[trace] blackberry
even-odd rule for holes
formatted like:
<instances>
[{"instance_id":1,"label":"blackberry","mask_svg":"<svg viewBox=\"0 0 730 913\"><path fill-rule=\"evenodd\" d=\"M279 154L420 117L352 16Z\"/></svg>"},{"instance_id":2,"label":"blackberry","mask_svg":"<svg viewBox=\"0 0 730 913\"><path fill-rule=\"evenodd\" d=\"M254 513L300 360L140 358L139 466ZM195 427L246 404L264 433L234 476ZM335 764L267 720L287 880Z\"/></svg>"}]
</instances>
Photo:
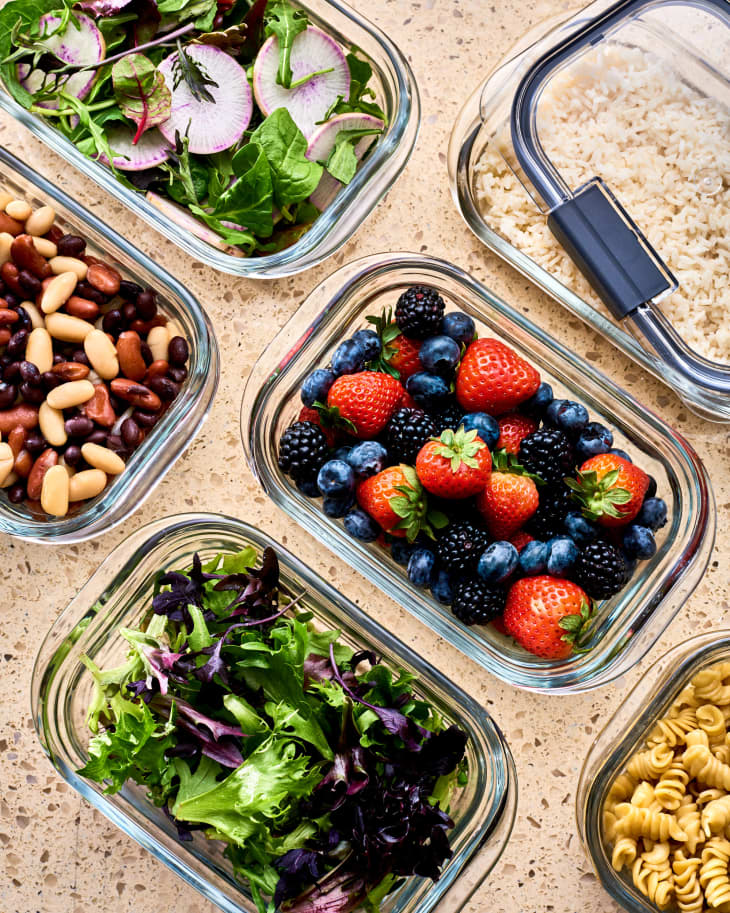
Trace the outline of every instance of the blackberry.
<instances>
[{"instance_id":1,"label":"blackberry","mask_svg":"<svg viewBox=\"0 0 730 913\"><path fill-rule=\"evenodd\" d=\"M464 410L455 400L449 402L437 412L431 416L436 426L436 435L440 435L446 428L456 430L464 417Z\"/></svg>"},{"instance_id":2,"label":"blackberry","mask_svg":"<svg viewBox=\"0 0 730 913\"><path fill-rule=\"evenodd\" d=\"M424 286L413 286L401 294L397 302L395 313L395 320L398 327L405 336L417 339L423 339L438 334L445 307L444 299L434 289Z\"/></svg>"},{"instance_id":3,"label":"blackberry","mask_svg":"<svg viewBox=\"0 0 730 913\"><path fill-rule=\"evenodd\" d=\"M297 482L307 482L316 479L319 470L329 457L329 449L326 438L322 430L314 423L307 421L294 422L287 428L280 439L278 462L279 468Z\"/></svg>"},{"instance_id":4,"label":"blackberry","mask_svg":"<svg viewBox=\"0 0 730 913\"><path fill-rule=\"evenodd\" d=\"M539 504L536 511L525 525L525 529L537 539L544 542L553 537L567 535L564 523L567 516L576 506L570 495L570 490L560 481L556 484L538 487L539 499Z\"/></svg>"},{"instance_id":5,"label":"blackberry","mask_svg":"<svg viewBox=\"0 0 730 913\"><path fill-rule=\"evenodd\" d=\"M472 572L475 568L480 556L490 542L488 533L467 519L447 527L439 538L436 551L440 564L453 574L462 574Z\"/></svg>"},{"instance_id":6,"label":"blackberry","mask_svg":"<svg viewBox=\"0 0 730 913\"><path fill-rule=\"evenodd\" d=\"M627 582L628 570L625 560L619 550L604 540L598 540L587 545L580 553L569 574L570 578L582 588L590 598L599 600L608 598L619 592Z\"/></svg>"},{"instance_id":7,"label":"blackberry","mask_svg":"<svg viewBox=\"0 0 730 913\"><path fill-rule=\"evenodd\" d=\"M519 462L531 472L537 474L546 482L556 482L562 480L564 476L568 475L574 470L574 454L572 445L566 435L560 430L543 428L528 435L522 439L519 449Z\"/></svg>"},{"instance_id":8,"label":"blackberry","mask_svg":"<svg viewBox=\"0 0 730 913\"><path fill-rule=\"evenodd\" d=\"M437 427L435 421L423 411L411 408L401 408L395 412L385 429L385 445L392 461L397 462L414 463L417 455L422 446L433 436L437 433Z\"/></svg>"},{"instance_id":9,"label":"blackberry","mask_svg":"<svg viewBox=\"0 0 730 913\"><path fill-rule=\"evenodd\" d=\"M453 614L466 625L485 624L499 616L503 612L506 601L506 591L499 587L492 586L479 579L468 578L459 582L454 589L451 609Z\"/></svg>"}]
</instances>

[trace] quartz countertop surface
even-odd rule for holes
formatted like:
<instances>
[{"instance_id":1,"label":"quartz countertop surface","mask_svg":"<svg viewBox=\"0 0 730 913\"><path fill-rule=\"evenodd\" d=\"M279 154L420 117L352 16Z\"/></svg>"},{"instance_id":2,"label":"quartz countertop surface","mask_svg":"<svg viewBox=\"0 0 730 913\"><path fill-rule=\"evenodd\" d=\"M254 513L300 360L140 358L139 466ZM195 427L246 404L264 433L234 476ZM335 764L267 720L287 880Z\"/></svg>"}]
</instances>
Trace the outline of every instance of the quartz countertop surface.
<instances>
[{"instance_id":1,"label":"quartz countertop surface","mask_svg":"<svg viewBox=\"0 0 730 913\"><path fill-rule=\"evenodd\" d=\"M0 142L98 214L189 287L209 312L220 344L222 363L220 387L212 412L200 435L142 508L109 534L79 545L50 548L4 538L0 544L3 571L0 728L0 910L9 913L212 913L216 909L80 798L55 772L39 748L30 713L29 686L34 659L45 632L111 548L139 526L165 515L199 509L236 515L270 533L481 701L501 727L515 755L520 801L512 837L499 862L468 909L501 913L613 913L618 909L600 887L580 845L575 823L575 791L582 763L593 741L648 664L692 634L726 625L730 614L727 571L730 486L730 431L694 417L671 392L491 254L471 235L454 208L448 184L446 154L451 127L468 93L530 28L568 9L560 0L373 0L365 5L359 0L353 4L396 40L413 67L422 98L422 125L417 147L402 177L356 235L336 256L310 272L274 282L248 281L217 273L185 254L51 152L7 115L0 115ZM718 543L704 579L643 663L611 685L584 695L558 697L520 692L492 678L385 597L380 591L295 525L263 495L244 461L238 425L242 388L255 359L315 285L338 266L364 254L405 249L445 258L464 268L644 402L688 438L705 462L713 481L718 510Z\"/></svg>"}]
</instances>

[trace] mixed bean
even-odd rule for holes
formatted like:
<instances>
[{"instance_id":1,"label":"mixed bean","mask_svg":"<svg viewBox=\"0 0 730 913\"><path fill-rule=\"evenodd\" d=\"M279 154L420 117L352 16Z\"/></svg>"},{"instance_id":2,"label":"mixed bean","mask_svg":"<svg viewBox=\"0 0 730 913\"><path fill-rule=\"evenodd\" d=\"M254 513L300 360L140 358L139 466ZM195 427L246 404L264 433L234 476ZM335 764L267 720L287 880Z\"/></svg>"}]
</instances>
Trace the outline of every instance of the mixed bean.
<instances>
[{"instance_id":1,"label":"mixed bean","mask_svg":"<svg viewBox=\"0 0 730 913\"><path fill-rule=\"evenodd\" d=\"M27 202L0 191L0 485L11 503L26 502L50 516L64 517L73 505L98 496L114 477L124 472L126 461L176 398L188 374L189 345L173 321L159 310L155 291L123 278L114 266L86 252L86 239L63 231L56 223L56 213L50 205L33 209Z\"/></svg>"}]
</instances>

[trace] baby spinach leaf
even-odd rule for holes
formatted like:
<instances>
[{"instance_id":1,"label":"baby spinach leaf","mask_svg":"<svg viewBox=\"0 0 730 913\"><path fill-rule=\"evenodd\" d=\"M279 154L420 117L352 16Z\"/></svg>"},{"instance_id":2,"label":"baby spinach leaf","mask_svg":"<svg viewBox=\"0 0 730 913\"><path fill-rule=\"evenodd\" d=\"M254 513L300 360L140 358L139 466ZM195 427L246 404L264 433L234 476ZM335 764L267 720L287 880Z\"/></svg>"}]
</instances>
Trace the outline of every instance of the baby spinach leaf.
<instances>
[{"instance_id":1,"label":"baby spinach leaf","mask_svg":"<svg viewBox=\"0 0 730 913\"><path fill-rule=\"evenodd\" d=\"M379 135L382 131L378 129L368 128L343 130L337 134L334 146L326 162L327 171L335 178L343 184L348 184L352 179L357 171L358 159L355 148L361 139L368 136Z\"/></svg>"},{"instance_id":2,"label":"baby spinach leaf","mask_svg":"<svg viewBox=\"0 0 730 913\"><path fill-rule=\"evenodd\" d=\"M262 147L257 144L249 144L239 151L234 158L233 163L234 172L237 176L235 182L221 193L211 214L215 219L233 222L264 238L270 236L273 229L273 190L271 170Z\"/></svg>"},{"instance_id":3,"label":"baby spinach leaf","mask_svg":"<svg viewBox=\"0 0 730 913\"><path fill-rule=\"evenodd\" d=\"M112 65L112 79L115 98L123 114L137 125L137 130L133 139L133 143L137 142L144 132L168 119L171 111L171 93L165 82L163 75L148 58L138 52L125 56Z\"/></svg>"},{"instance_id":4,"label":"baby spinach leaf","mask_svg":"<svg viewBox=\"0 0 730 913\"><path fill-rule=\"evenodd\" d=\"M292 81L291 58L291 53L293 42L297 35L304 31L308 24L306 14L301 10L294 9L286 0L269 0L266 10L265 19L265 33L266 37L273 35L277 36L279 47L279 65L277 73L277 83L289 89Z\"/></svg>"},{"instance_id":5,"label":"baby spinach leaf","mask_svg":"<svg viewBox=\"0 0 730 913\"><path fill-rule=\"evenodd\" d=\"M306 158L307 141L293 120L287 109L282 107L277 109L268 116L252 134L250 143L259 145L264 151L271 170L275 205L280 208L306 199L316 188L322 176L323 170L319 164ZM249 147L245 147L234 156L234 169L238 158Z\"/></svg>"}]
</instances>

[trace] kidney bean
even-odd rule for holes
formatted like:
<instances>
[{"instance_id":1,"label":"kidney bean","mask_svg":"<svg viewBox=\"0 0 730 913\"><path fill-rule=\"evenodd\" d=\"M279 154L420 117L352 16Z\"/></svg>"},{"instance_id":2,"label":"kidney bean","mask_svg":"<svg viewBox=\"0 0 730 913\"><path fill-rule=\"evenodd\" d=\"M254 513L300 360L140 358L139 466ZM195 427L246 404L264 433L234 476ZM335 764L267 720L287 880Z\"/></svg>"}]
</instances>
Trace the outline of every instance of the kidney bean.
<instances>
[{"instance_id":1,"label":"kidney bean","mask_svg":"<svg viewBox=\"0 0 730 913\"><path fill-rule=\"evenodd\" d=\"M8 288L22 300L25 296L23 288L19 281L19 268L11 261L6 261L0 268L0 275Z\"/></svg>"},{"instance_id":2,"label":"kidney bean","mask_svg":"<svg viewBox=\"0 0 730 913\"><path fill-rule=\"evenodd\" d=\"M133 321L130 325L130 329L143 335L149 334L150 330L157 326L166 326L168 319L161 315L158 315L149 321L143 321L138 319Z\"/></svg>"},{"instance_id":3,"label":"kidney bean","mask_svg":"<svg viewBox=\"0 0 730 913\"><path fill-rule=\"evenodd\" d=\"M30 272L26 270L21 270L18 276L19 283L27 294L27 296L34 298L42 291L42 282Z\"/></svg>"},{"instance_id":4,"label":"kidney bean","mask_svg":"<svg viewBox=\"0 0 730 913\"><path fill-rule=\"evenodd\" d=\"M80 297L73 294L66 303L65 308L66 312L81 319L94 322L99 314L99 305L95 302Z\"/></svg>"},{"instance_id":5,"label":"kidney bean","mask_svg":"<svg viewBox=\"0 0 730 913\"><path fill-rule=\"evenodd\" d=\"M124 331L119 336L116 344L121 374L132 381L141 381L148 369L142 353L142 341L137 333L130 331Z\"/></svg>"},{"instance_id":6,"label":"kidney bean","mask_svg":"<svg viewBox=\"0 0 730 913\"><path fill-rule=\"evenodd\" d=\"M41 382L41 373L36 365L29 361L24 361L20 363L19 369L22 380L31 386L36 387L40 386Z\"/></svg>"},{"instance_id":7,"label":"kidney bean","mask_svg":"<svg viewBox=\"0 0 730 913\"><path fill-rule=\"evenodd\" d=\"M154 413L149 413L141 410L135 409L132 413L131 417L139 427L149 429L153 427L157 422L159 418L159 415Z\"/></svg>"},{"instance_id":8,"label":"kidney bean","mask_svg":"<svg viewBox=\"0 0 730 913\"><path fill-rule=\"evenodd\" d=\"M157 395L147 387L126 378L116 378L111 381L110 385L113 394L134 406L149 411L158 411L161 407L162 403L158 395Z\"/></svg>"},{"instance_id":9,"label":"kidney bean","mask_svg":"<svg viewBox=\"0 0 730 913\"><path fill-rule=\"evenodd\" d=\"M189 349L187 341L182 336L176 336L169 340L168 349L168 359L171 365L178 367L185 365L189 357Z\"/></svg>"},{"instance_id":10,"label":"kidney bean","mask_svg":"<svg viewBox=\"0 0 730 913\"><path fill-rule=\"evenodd\" d=\"M17 323L19 319L17 312L9 308L0 307L0 326L8 326Z\"/></svg>"},{"instance_id":11,"label":"kidney bean","mask_svg":"<svg viewBox=\"0 0 730 913\"><path fill-rule=\"evenodd\" d=\"M8 443L15 458L23 449L26 442L26 429L21 426L17 426L16 428L12 429L8 436Z\"/></svg>"},{"instance_id":12,"label":"kidney bean","mask_svg":"<svg viewBox=\"0 0 730 913\"><path fill-rule=\"evenodd\" d=\"M49 391L59 386L65 382L63 378L49 370L41 375L43 385L46 391Z\"/></svg>"},{"instance_id":13,"label":"kidney bean","mask_svg":"<svg viewBox=\"0 0 730 913\"><path fill-rule=\"evenodd\" d=\"M130 417L124 420L121 425L120 430L121 439L126 446L133 449L139 444L141 437L141 431L139 426L134 419Z\"/></svg>"},{"instance_id":14,"label":"kidney bean","mask_svg":"<svg viewBox=\"0 0 730 913\"><path fill-rule=\"evenodd\" d=\"M0 347L6 345L10 338L10 330L6 328L0 328Z\"/></svg>"},{"instance_id":15,"label":"kidney bean","mask_svg":"<svg viewBox=\"0 0 730 913\"><path fill-rule=\"evenodd\" d=\"M12 218L11 216L4 212L0 212L0 232L4 232L14 236L18 235L23 231L23 227L22 223Z\"/></svg>"},{"instance_id":16,"label":"kidney bean","mask_svg":"<svg viewBox=\"0 0 730 913\"><path fill-rule=\"evenodd\" d=\"M65 448L63 456L66 464L72 467L76 467L81 462L82 456L80 445L70 444Z\"/></svg>"},{"instance_id":17,"label":"kidney bean","mask_svg":"<svg viewBox=\"0 0 730 913\"><path fill-rule=\"evenodd\" d=\"M86 246L86 241L79 236L70 234L63 235L57 242L58 255L78 258L84 253Z\"/></svg>"},{"instance_id":18,"label":"kidney bean","mask_svg":"<svg viewBox=\"0 0 730 913\"><path fill-rule=\"evenodd\" d=\"M140 319L147 321L154 319L157 315L157 306L155 293L150 289L146 289L138 294L136 301L136 309Z\"/></svg>"},{"instance_id":19,"label":"kidney bean","mask_svg":"<svg viewBox=\"0 0 730 913\"><path fill-rule=\"evenodd\" d=\"M76 292L77 294L85 299L93 301L99 305L104 305L107 301L107 296L89 284L90 283L86 280L77 283Z\"/></svg>"},{"instance_id":20,"label":"kidney bean","mask_svg":"<svg viewBox=\"0 0 730 913\"><path fill-rule=\"evenodd\" d=\"M25 447L34 457L45 448L46 443L42 435L35 431L27 431L25 438Z\"/></svg>"},{"instance_id":21,"label":"kidney bean","mask_svg":"<svg viewBox=\"0 0 730 913\"><path fill-rule=\"evenodd\" d=\"M101 429L95 429L87 438L87 442L101 445L105 445L109 436L107 432L106 432Z\"/></svg>"},{"instance_id":22,"label":"kidney bean","mask_svg":"<svg viewBox=\"0 0 730 913\"><path fill-rule=\"evenodd\" d=\"M138 317L135 305L131 302L126 302L121 309L122 319L128 324L138 319Z\"/></svg>"},{"instance_id":23,"label":"kidney bean","mask_svg":"<svg viewBox=\"0 0 730 913\"><path fill-rule=\"evenodd\" d=\"M0 433L5 434L9 434L16 426L20 425L26 429L31 429L36 427L38 423L38 410L37 406L21 403L11 408L0 411Z\"/></svg>"},{"instance_id":24,"label":"kidney bean","mask_svg":"<svg viewBox=\"0 0 730 913\"><path fill-rule=\"evenodd\" d=\"M13 466L13 471L22 479L27 479L31 471L34 461L30 453L26 449L22 449L15 458Z\"/></svg>"},{"instance_id":25,"label":"kidney bean","mask_svg":"<svg viewBox=\"0 0 730 913\"><path fill-rule=\"evenodd\" d=\"M148 387L163 401L170 401L178 395L179 389L178 385L173 381L165 377L156 377L151 380Z\"/></svg>"},{"instance_id":26,"label":"kidney bean","mask_svg":"<svg viewBox=\"0 0 730 913\"><path fill-rule=\"evenodd\" d=\"M122 312L118 309L112 309L104 315L102 323L102 328L107 334L116 335L121 331L123 324Z\"/></svg>"},{"instance_id":27,"label":"kidney bean","mask_svg":"<svg viewBox=\"0 0 730 913\"><path fill-rule=\"evenodd\" d=\"M109 392L107 387L104 383L94 384L94 396L87 402L83 405L83 412L98 425L110 428L116 420L116 414L111 404Z\"/></svg>"},{"instance_id":28,"label":"kidney bean","mask_svg":"<svg viewBox=\"0 0 730 913\"><path fill-rule=\"evenodd\" d=\"M28 338L30 334L27 329L20 329L11 336L7 344L6 351L12 358L19 359L23 354L26 347Z\"/></svg>"},{"instance_id":29,"label":"kidney bean","mask_svg":"<svg viewBox=\"0 0 730 913\"><path fill-rule=\"evenodd\" d=\"M121 276L115 269L107 264L101 263L94 263L89 266L87 276L87 280L90 285L109 297L117 294L120 288Z\"/></svg>"},{"instance_id":30,"label":"kidney bean","mask_svg":"<svg viewBox=\"0 0 730 913\"><path fill-rule=\"evenodd\" d=\"M143 381L147 385L150 380L156 377L162 377L166 376L169 370L169 365L167 361L160 359L152 362L147 368Z\"/></svg>"},{"instance_id":31,"label":"kidney bean","mask_svg":"<svg viewBox=\"0 0 730 913\"><path fill-rule=\"evenodd\" d=\"M48 232L46 233L45 237L57 245L61 239L64 235L63 231L60 227L56 225L52 225Z\"/></svg>"},{"instance_id":32,"label":"kidney bean","mask_svg":"<svg viewBox=\"0 0 730 913\"><path fill-rule=\"evenodd\" d=\"M12 259L20 271L29 273L38 281L52 275L52 270L50 264L37 250L30 234L19 234L11 244L11 255Z\"/></svg>"},{"instance_id":33,"label":"kidney bean","mask_svg":"<svg viewBox=\"0 0 730 913\"><path fill-rule=\"evenodd\" d=\"M44 477L47 471L52 467L58 465L58 453L52 448L46 448L35 460L27 480L27 493L29 498L36 501L40 496Z\"/></svg>"},{"instance_id":34,"label":"kidney bean","mask_svg":"<svg viewBox=\"0 0 730 913\"><path fill-rule=\"evenodd\" d=\"M26 485L20 482L16 482L7 489L7 497L10 502L15 504L23 502L26 498Z\"/></svg>"},{"instance_id":35,"label":"kidney bean","mask_svg":"<svg viewBox=\"0 0 730 913\"><path fill-rule=\"evenodd\" d=\"M66 420L64 424L65 431L69 436L87 438L94 430L94 424L92 420L85 415L76 415Z\"/></svg>"},{"instance_id":36,"label":"kidney bean","mask_svg":"<svg viewBox=\"0 0 730 913\"><path fill-rule=\"evenodd\" d=\"M73 361L71 362L62 362L53 366L50 372L62 382L77 381L86 379L91 371L87 365Z\"/></svg>"},{"instance_id":37,"label":"kidney bean","mask_svg":"<svg viewBox=\"0 0 730 913\"><path fill-rule=\"evenodd\" d=\"M95 265L105 265L105 261L97 257L90 254L85 253L79 258L88 266Z\"/></svg>"},{"instance_id":38,"label":"kidney bean","mask_svg":"<svg viewBox=\"0 0 730 913\"><path fill-rule=\"evenodd\" d=\"M142 287L130 280L123 280L120 282L119 295L126 301L134 301L143 291Z\"/></svg>"}]
</instances>

